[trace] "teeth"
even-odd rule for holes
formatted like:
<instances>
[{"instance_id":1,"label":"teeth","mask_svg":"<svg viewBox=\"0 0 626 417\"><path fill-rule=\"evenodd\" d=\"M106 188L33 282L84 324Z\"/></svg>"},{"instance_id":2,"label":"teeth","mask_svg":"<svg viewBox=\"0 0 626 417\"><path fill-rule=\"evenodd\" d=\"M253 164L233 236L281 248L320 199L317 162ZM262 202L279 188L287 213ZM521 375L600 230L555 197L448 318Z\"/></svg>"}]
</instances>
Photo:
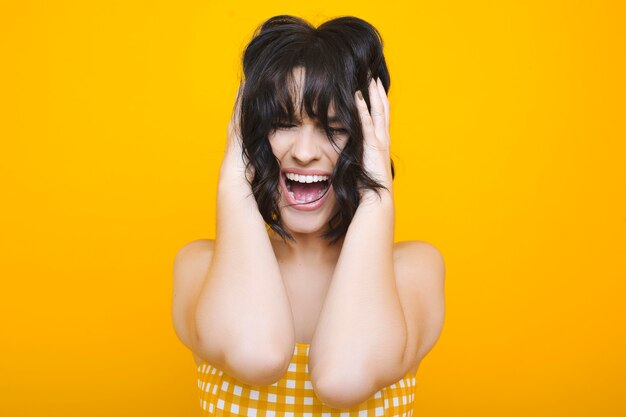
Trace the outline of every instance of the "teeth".
<instances>
[{"instance_id":1,"label":"teeth","mask_svg":"<svg viewBox=\"0 0 626 417\"><path fill-rule=\"evenodd\" d=\"M322 181L326 181L328 180L328 176L322 175L301 175L293 173L286 173L286 177L292 181L296 181L302 183L309 183Z\"/></svg>"}]
</instances>

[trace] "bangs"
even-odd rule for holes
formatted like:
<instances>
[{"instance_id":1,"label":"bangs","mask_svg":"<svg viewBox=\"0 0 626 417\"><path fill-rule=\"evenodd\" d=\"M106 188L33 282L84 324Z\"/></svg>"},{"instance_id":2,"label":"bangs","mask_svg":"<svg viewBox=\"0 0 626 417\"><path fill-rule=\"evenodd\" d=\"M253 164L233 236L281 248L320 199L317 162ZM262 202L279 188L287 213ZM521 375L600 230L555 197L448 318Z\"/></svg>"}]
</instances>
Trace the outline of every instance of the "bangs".
<instances>
[{"instance_id":1,"label":"bangs","mask_svg":"<svg viewBox=\"0 0 626 417\"><path fill-rule=\"evenodd\" d=\"M333 123L339 123L351 134L352 121L345 97L340 88L343 80L339 79L340 71L334 70L335 66L326 59L319 59L325 55L319 52L312 51L302 57L297 63L281 73L274 82L273 101L269 104L273 126L280 123L294 123L300 120L304 110L308 117L319 122L324 129L329 139L334 143L334 130L329 125ZM334 114L328 114L332 107Z\"/></svg>"}]
</instances>

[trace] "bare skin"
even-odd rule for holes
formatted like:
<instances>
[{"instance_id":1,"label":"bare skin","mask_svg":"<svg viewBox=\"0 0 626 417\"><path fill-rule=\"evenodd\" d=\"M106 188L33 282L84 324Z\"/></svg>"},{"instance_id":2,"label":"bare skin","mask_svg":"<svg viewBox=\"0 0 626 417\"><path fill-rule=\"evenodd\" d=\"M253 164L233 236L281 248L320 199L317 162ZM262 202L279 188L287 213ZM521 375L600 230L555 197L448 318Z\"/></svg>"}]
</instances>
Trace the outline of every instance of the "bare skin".
<instances>
[{"instance_id":1,"label":"bare skin","mask_svg":"<svg viewBox=\"0 0 626 417\"><path fill-rule=\"evenodd\" d=\"M280 268L284 284L288 294L290 305L292 311L297 343L311 344L318 317L324 301L336 262L329 261L324 264L319 264L314 258L299 260L293 257L289 257L284 242L270 233L273 245ZM189 263L191 270L187 273L191 277L195 277L199 280L205 276L212 258L215 241L210 239L202 239L190 243L196 246L195 261ZM403 285L410 284L406 281L398 281L399 291L406 294L410 289L404 290ZM403 250L403 243L396 243L394 250L399 255ZM202 363L202 359L194 353L194 359L198 367ZM420 363L416 363L411 372L416 375Z\"/></svg>"},{"instance_id":2,"label":"bare skin","mask_svg":"<svg viewBox=\"0 0 626 417\"><path fill-rule=\"evenodd\" d=\"M339 408L358 404L383 387L395 382L408 372L416 373L420 362L439 337L443 322L443 260L436 248L426 242L412 241L393 243L393 200L390 192L383 192L381 197L366 191L344 239L332 247L320 236L337 207L332 186L325 201L317 210L305 211L289 206L285 192L281 191L280 208L284 225L297 241L284 241L266 229L244 177L250 175L241 160L241 140L237 130L237 106L229 130L229 141L220 173L218 192L218 223L216 240L197 240L183 247L176 258L173 309L175 329L181 341L193 351L196 362L206 361L244 382L254 385L271 384L283 376L293 354L293 343L310 343L309 367L314 388L324 402ZM296 125L277 130L268 140L282 168L332 172L340 151L333 147L315 121L300 112L301 118ZM365 137L364 165L367 170L391 191L391 174L389 164L389 104L381 82L372 80L369 91L372 110L370 115L364 101L355 95ZM298 72L296 78L301 86L303 72Z\"/></svg>"}]
</instances>

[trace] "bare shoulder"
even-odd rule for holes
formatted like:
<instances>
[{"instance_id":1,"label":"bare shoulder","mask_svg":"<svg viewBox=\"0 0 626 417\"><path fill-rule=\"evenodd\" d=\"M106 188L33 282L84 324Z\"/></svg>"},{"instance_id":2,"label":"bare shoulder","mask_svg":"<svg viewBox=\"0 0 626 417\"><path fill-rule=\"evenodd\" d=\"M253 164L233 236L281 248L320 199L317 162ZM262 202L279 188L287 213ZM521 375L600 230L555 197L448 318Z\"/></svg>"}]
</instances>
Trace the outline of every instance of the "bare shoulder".
<instances>
[{"instance_id":1,"label":"bare shoulder","mask_svg":"<svg viewBox=\"0 0 626 417\"><path fill-rule=\"evenodd\" d=\"M409 343L406 351L412 368L416 372L421 360L433 347L438 339L442 329L444 317L444 299L445 265L442 253L433 245L427 242L414 240L394 243L394 269L396 277L396 283L407 323Z\"/></svg>"},{"instance_id":2,"label":"bare shoulder","mask_svg":"<svg viewBox=\"0 0 626 417\"><path fill-rule=\"evenodd\" d=\"M209 257L210 258L213 253L213 246L215 245L215 241L211 239L196 239L186 244L181 247L176 254L174 262L183 263L190 261L194 262L200 259Z\"/></svg>"},{"instance_id":3,"label":"bare shoulder","mask_svg":"<svg viewBox=\"0 0 626 417\"><path fill-rule=\"evenodd\" d=\"M178 250L175 256L173 268L172 318L176 336L192 351L193 330L189 324L189 317L196 305L196 300L209 267L213 256L214 240L206 239L197 239L186 244ZM194 353L194 358L198 364L200 360Z\"/></svg>"},{"instance_id":4,"label":"bare shoulder","mask_svg":"<svg viewBox=\"0 0 626 417\"><path fill-rule=\"evenodd\" d=\"M412 266L416 266L410 262L416 262L420 265L427 267L429 266L444 268L444 261L443 256L439 250L434 245L427 242L416 240L397 242L394 245L394 265L399 266L405 265L408 262Z\"/></svg>"},{"instance_id":5,"label":"bare shoulder","mask_svg":"<svg viewBox=\"0 0 626 417\"><path fill-rule=\"evenodd\" d=\"M181 247L176 254L174 261L174 291L192 286L202 279L208 268L212 259L214 244L214 240L206 239L199 239L190 242Z\"/></svg>"},{"instance_id":6,"label":"bare shoulder","mask_svg":"<svg viewBox=\"0 0 626 417\"><path fill-rule=\"evenodd\" d=\"M182 255L184 256L190 253L201 253L207 251L212 251L214 246L215 241L211 239L198 239L189 242L181 247L176 254L177 256Z\"/></svg>"}]
</instances>

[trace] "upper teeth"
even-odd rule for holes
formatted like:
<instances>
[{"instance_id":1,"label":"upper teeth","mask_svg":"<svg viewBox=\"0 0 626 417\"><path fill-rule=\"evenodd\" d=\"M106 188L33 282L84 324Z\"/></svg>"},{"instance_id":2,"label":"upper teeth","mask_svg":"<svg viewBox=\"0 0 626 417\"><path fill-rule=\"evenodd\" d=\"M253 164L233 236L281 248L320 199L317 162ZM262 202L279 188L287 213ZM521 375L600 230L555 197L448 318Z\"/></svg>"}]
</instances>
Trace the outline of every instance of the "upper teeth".
<instances>
[{"instance_id":1,"label":"upper teeth","mask_svg":"<svg viewBox=\"0 0 626 417\"><path fill-rule=\"evenodd\" d=\"M301 175L293 173L286 173L286 177L292 181L296 181L302 183L309 183L321 181L326 181L328 178L328 176L320 175Z\"/></svg>"}]
</instances>

